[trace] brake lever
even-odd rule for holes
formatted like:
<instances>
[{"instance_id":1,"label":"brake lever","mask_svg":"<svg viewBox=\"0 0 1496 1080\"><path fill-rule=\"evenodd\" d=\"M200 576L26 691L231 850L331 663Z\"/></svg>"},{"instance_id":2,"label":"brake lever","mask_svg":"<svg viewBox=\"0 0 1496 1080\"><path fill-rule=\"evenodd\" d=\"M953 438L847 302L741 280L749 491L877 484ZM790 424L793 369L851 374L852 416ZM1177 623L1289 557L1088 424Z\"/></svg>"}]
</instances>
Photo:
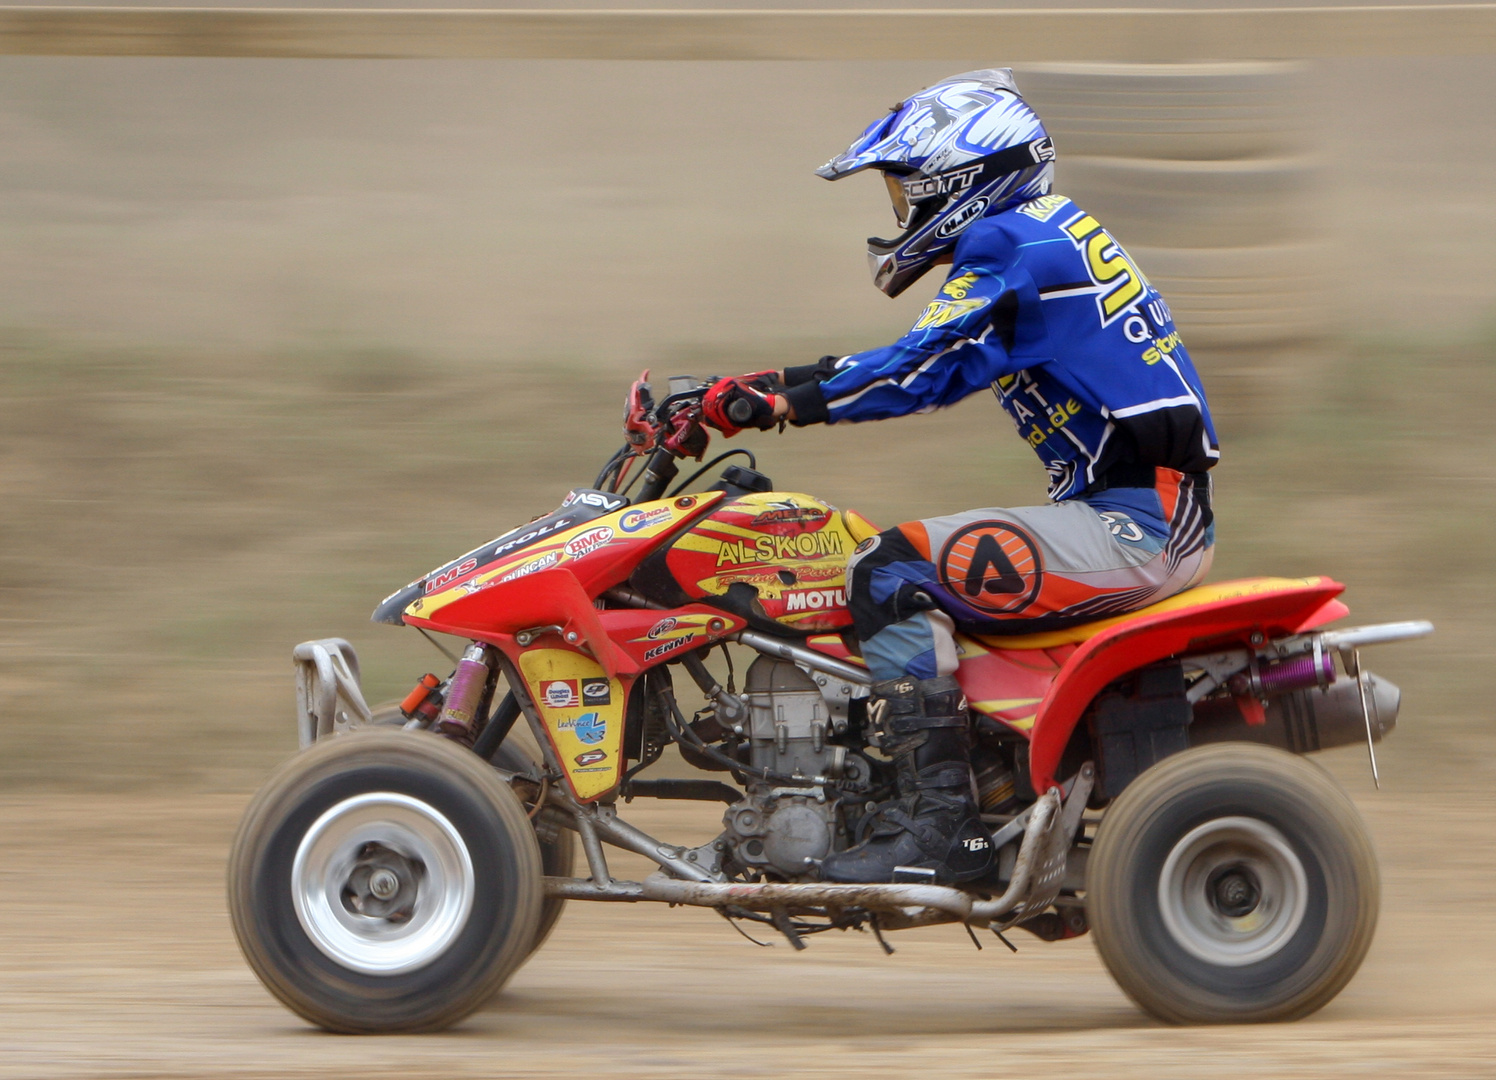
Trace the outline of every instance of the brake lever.
<instances>
[{"instance_id":1,"label":"brake lever","mask_svg":"<svg viewBox=\"0 0 1496 1080\"><path fill-rule=\"evenodd\" d=\"M668 422L673 429L661 442L664 447L680 457L690 457L698 461L702 458L710 442L710 437L700 421L700 410L698 401L694 409L679 409L669 417Z\"/></svg>"},{"instance_id":2,"label":"brake lever","mask_svg":"<svg viewBox=\"0 0 1496 1080\"><path fill-rule=\"evenodd\" d=\"M693 405L699 408L706 392L718 381L718 377L711 377L685 390L670 394L655 406L655 416L667 422L673 419L674 413L683 405Z\"/></svg>"}]
</instances>

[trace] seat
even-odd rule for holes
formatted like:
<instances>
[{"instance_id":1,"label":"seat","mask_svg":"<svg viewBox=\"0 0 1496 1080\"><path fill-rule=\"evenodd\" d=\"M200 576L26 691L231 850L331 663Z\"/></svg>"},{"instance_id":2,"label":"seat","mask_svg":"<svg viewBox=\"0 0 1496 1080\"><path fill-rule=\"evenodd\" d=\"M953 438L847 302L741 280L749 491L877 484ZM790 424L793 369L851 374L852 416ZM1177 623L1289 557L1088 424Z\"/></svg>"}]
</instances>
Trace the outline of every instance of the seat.
<instances>
[{"instance_id":1,"label":"seat","mask_svg":"<svg viewBox=\"0 0 1496 1080\"><path fill-rule=\"evenodd\" d=\"M968 635L988 648L996 650L1036 650L1083 643L1110 628L1126 622L1154 615L1185 610L1224 600L1237 599L1265 594L1315 590L1322 587L1328 579L1320 577L1294 579L1270 577L1235 580L1198 586L1136 611L1060 630L1014 635Z\"/></svg>"}]
</instances>

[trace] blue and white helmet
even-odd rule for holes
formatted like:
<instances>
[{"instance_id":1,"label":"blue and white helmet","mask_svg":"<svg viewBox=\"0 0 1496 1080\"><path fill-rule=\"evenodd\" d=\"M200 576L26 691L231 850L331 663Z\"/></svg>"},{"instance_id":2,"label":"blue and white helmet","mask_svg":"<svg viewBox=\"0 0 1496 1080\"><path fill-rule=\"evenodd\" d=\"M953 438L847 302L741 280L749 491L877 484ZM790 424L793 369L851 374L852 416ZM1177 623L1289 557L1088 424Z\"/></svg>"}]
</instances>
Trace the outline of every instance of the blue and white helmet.
<instances>
[{"instance_id":1,"label":"blue and white helmet","mask_svg":"<svg viewBox=\"0 0 1496 1080\"><path fill-rule=\"evenodd\" d=\"M954 246L961 231L979 219L1048 193L1052 185L1054 148L1038 117L1020 97L1010 69L978 70L950 77L908 98L867 129L849 148L816 171L830 181L873 167L883 172L902 234L895 239L868 238L869 258L875 285L890 296L897 296Z\"/></svg>"}]
</instances>

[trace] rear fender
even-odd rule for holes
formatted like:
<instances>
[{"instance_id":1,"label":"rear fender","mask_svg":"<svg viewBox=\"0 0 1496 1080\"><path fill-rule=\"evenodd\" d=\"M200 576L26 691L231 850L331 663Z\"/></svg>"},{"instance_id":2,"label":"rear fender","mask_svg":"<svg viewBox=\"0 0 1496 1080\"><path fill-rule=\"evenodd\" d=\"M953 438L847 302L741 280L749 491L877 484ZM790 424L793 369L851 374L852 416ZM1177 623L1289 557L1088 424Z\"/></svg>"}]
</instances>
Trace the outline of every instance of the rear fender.
<instances>
[{"instance_id":1,"label":"rear fender","mask_svg":"<svg viewBox=\"0 0 1496 1080\"><path fill-rule=\"evenodd\" d=\"M1030 767L1034 790L1040 794L1057 785L1054 774L1078 721L1099 691L1114 680L1138 668L1175 655L1252 642L1302 632L1346 614L1347 608L1335 599L1345 587L1325 577L1266 592L1227 598L1198 606L1128 619L1085 641L1069 656L1040 704L1031 730Z\"/></svg>"}]
</instances>

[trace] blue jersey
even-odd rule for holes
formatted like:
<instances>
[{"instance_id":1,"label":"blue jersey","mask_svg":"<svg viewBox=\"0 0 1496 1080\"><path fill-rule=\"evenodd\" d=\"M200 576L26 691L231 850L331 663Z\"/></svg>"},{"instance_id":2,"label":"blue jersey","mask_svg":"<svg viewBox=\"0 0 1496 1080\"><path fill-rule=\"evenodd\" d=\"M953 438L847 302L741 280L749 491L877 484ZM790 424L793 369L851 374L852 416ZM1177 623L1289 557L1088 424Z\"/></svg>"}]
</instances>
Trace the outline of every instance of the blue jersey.
<instances>
[{"instance_id":1,"label":"blue jersey","mask_svg":"<svg viewBox=\"0 0 1496 1080\"><path fill-rule=\"evenodd\" d=\"M1049 498L1059 501L1082 494L1116 464L1161 466L1189 473L1210 469L1220 454L1202 386L1163 299L1098 221L1063 196L1049 194L968 226L954 250L951 275L905 336L888 346L787 371L788 395L799 423L868 421L933 410L990 387L1050 475Z\"/></svg>"}]
</instances>

